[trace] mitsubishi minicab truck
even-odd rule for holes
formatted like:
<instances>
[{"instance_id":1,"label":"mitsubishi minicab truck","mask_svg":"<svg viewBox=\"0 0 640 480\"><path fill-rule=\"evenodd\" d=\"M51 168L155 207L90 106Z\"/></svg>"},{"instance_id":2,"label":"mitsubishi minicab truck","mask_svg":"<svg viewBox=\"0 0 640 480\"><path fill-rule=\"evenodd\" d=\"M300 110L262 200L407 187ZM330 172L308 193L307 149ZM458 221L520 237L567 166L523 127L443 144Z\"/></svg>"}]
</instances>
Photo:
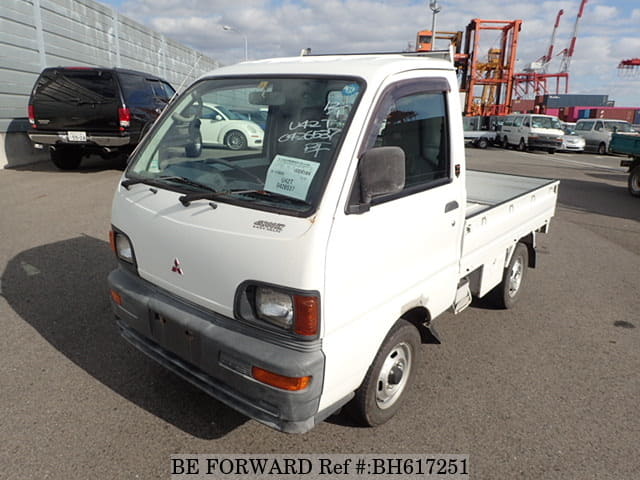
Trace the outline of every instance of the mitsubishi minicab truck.
<instances>
[{"instance_id":1,"label":"mitsubishi minicab truck","mask_svg":"<svg viewBox=\"0 0 640 480\"><path fill-rule=\"evenodd\" d=\"M457 81L450 51L406 54L308 56L247 62L219 69L199 79L169 105L132 156L114 195L110 239L120 265L109 277L112 306L121 335L141 351L227 405L264 424L285 432L305 432L345 405L366 427L383 424L397 412L415 377L423 343L437 341L433 321L445 311L460 313L476 297L490 296L499 307L511 308L524 290L527 268L536 266L536 233L547 231L556 206L558 181L467 170ZM202 147L200 131L208 104L266 113L263 142L259 148Z\"/></svg>"}]
</instances>

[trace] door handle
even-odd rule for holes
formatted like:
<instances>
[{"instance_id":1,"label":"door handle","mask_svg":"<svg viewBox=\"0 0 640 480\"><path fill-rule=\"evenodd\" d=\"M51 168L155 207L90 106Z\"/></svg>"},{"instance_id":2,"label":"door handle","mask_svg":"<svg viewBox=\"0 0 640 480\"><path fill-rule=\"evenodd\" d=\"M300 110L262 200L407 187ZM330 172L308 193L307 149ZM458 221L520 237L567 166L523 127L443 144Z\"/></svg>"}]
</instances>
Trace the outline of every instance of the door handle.
<instances>
[{"instance_id":1,"label":"door handle","mask_svg":"<svg viewBox=\"0 0 640 480\"><path fill-rule=\"evenodd\" d=\"M446 204L444 212L447 213L451 211L456 210L459 206L458 202L454 200Z\"/></svg>"}]
</instances>

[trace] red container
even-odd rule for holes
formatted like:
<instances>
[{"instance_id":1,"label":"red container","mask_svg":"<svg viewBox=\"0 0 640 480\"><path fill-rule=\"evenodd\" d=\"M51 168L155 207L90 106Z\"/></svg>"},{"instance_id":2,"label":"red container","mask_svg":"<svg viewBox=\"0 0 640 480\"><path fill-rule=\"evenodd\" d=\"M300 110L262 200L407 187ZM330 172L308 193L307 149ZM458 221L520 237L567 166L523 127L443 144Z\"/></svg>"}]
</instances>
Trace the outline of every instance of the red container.
<instances>
[{"instance_id":1,"label":"red container","mask_svg":"<svg viewBox=\"0 0 640 480\"><path fill-rule=\"evenodd\" d=\"M535 106L535 100L531 99L517 99L512 101L512 109L514 113L527 113L533 111Z\"/></svg>"},{"instance_id":2,"label":"red container","mask_svg":"<svg viewBox=\"0 0 640 480\"><path fill-rule=\"evenodd\" d=\"M623 120L631 123L635 120L635 116L638 108L621 107L600 107L602 108L593 109L593 114L592 118L608 119Z\"/></svg>"}]
</instances>

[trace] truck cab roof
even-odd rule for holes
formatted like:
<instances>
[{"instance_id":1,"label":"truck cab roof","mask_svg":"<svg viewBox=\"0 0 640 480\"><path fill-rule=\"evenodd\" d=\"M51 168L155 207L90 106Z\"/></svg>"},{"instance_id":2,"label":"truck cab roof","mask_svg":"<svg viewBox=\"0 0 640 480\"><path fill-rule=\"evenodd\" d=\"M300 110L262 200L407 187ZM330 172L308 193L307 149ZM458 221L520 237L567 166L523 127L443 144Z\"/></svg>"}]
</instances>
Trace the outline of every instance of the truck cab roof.
<instances>
[{"instance_id":1,"label":"truck cab roof","mask_svg":"<svg viewBox=\"0 0 640 480\"><path fill-rule=\"evenodd\" d=\"M226 76L275 75L334 75L360 77L367 81L380 80L392 74L406 71L423 69L434 70L454 70L448 51L435 51L430 52L355 54L305 56L276 58L245 62L221 68L207 74L202 78L209 78Z\"/></svg>"}]
</instances>

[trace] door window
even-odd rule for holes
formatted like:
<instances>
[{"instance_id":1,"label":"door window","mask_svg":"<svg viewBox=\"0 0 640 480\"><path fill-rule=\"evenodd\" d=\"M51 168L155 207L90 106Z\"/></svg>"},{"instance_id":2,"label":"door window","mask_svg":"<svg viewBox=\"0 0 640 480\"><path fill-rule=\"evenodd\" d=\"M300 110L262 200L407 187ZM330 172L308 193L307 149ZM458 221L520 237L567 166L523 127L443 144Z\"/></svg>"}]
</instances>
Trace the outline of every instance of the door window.
<instances>
[{"instance_id":1,"label":"door window","mask_svg":"<svg viewBox=\"0 0 640 480\"><path fill-rule=\"evenodd\" d=\"M368 148L379 146L397 146L403 150L405 157L405 183L403 191L373 201L374 204L427 189L448 182L450 178L450 159L448 139L448 122L446 96L446 91L424 91L424 85L410 85L409 87L397 88L382 99L375 120L370 129ZM442 79L437 82L438 85L449 85Z\"/></svg>"},{"instance_id":2,"label":"door window","mask_svg":"<svg viewBox=\"0 0 640 480\"><path fill-rule=\"evenodd\" d=\"M523 121L523 117L516 117L516 118L514 122L514 126L518 127L522 126Z\"/></svg>"},{"instance_id":3,"label":"door window","mask_svg":"<svg viewBox=\"0 0 640 480\"><path fill-rule=\"evenodd\" d=\"M141 76L120 72L120 81L122 85L125 98L125 101L129 107L150 108L154 103L153 99L155 95L151 82L147 82L145 78Z\"/></svg>"}]
</instances>

